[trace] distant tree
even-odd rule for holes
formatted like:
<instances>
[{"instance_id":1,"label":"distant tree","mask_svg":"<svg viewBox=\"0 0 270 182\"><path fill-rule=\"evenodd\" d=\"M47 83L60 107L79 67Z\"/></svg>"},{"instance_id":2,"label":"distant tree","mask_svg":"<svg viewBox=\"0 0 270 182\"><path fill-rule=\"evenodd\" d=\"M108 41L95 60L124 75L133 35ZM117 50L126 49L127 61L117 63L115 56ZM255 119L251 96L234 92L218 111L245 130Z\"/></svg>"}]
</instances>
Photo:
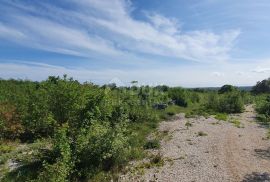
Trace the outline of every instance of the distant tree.
<instances>
[{"instance_id":1,"label":"distant tree","mask_svg":"<svg viewBox=\"0 0 270 182\"><path fill-rule=\"evenodd\" d=\"M265 93L270 93L270 78L257 82L257 84L252 88L252 92L256 94Z\"/></svg>"},{"instance_id":2,"label":"distant tree","mask_svg":"<svg viewBox=\"0 0 270 182\"><path fill-rule=\"evenodd\" d=\"M116 89L117 87L116 83L111 83L105 86L109 87L111 89Z\"/></svg>"},{"instance_id":3,"label":"distant tree","mask_svg":"<svg viewBox=\"0 0 270 182\"><path fill-rule=\"evenodd\" d=\"M229 92L231 92L237 90L237 88L231 85L223 85L218 91L219 94L223 94Z\"/></svg>"},{"instance_id":4,"label":"distant tree","mask_svg":"<svg viewBox=\"0 0 270 182\"><path fill-rule=\"evenodd\" d=\"M167 92L169 90L169 86L165 85L157 85L159 86L154 87L160 91L165 92Z\"/></svg>"}]
</instances>

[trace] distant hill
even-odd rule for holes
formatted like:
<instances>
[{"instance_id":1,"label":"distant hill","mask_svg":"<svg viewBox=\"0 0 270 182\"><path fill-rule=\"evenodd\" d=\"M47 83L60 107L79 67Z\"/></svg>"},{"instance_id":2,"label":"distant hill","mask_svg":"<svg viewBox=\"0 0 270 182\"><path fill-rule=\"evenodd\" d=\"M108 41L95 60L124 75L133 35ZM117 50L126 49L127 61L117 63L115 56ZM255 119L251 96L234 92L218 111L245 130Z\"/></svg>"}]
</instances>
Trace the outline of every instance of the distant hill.
<instances>
[{"instance_id":1,"label":"distant hill","mask_svg":"<svg viewBox=\"0 0 270 182\"><path fill-rule=\"evenodd\" d=\"M207 90L211 90L216 91L220 89L222 87L200 87L198 88L188 88L190 89L194 89ZM252 90L252 86L238 86L237 88L240 90L247 91L251 91Z\"/></svg>"}]
</instances>

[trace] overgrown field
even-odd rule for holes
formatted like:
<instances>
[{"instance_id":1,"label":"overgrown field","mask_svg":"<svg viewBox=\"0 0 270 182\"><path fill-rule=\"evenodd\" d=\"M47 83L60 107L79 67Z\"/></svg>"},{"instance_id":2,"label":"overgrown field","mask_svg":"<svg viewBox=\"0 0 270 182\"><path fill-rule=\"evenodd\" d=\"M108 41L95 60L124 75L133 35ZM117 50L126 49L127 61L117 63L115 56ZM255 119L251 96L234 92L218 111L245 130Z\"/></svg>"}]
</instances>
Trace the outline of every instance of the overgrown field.
<instances>
[{"instance_id":1,"label":"overgrown field","mask_svg":"<svg viewBox=\"0 0 270 182\"><path fill-rule=\"evenodd\" d=\"M134 85L129 87L117 87L113 84L100 86L89 83L81 83L66 76L62 77L49 77L46 81L36 82L21 80L0 80L0 180L5 181L50 181L54 182L71 181L109 181L116 178L128 161L139 159L145 157L145 149L159 146L158 141L147 141L146 136L155 130L160 120L168 120L178 113L182 112L186 113L186 117L193 117L199 115L205 116L214 115L222 120L226 120L226 114L242 112L245 104L256 103L260 121L265 124L269 124L270 108L270 99L267 95L268 91L263 90L262 95L257 87L259 83L254 88L252 93L239 90L235 87L228 85L223 86L219 91L203 89L185 89L178 87L159 86L155 87L145 86L138 86Z\"/></svg>"}]
</instances>

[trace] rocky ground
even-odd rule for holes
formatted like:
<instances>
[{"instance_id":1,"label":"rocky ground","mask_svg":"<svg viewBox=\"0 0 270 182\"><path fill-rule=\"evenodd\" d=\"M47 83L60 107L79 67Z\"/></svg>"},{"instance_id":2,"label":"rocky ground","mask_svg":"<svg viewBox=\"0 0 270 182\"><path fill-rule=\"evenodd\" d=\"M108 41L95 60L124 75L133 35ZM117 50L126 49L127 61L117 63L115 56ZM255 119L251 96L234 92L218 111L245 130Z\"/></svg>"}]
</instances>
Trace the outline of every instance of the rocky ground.
<instances>
[{"instance_id":1,"label":"rocky ground","mask_svg":"<svg viewBox=\"0 0 270 182\"><path fill-rule=\"evenodd\" d=\"M219 121L212 117L208 118L200 117L186 119L183 114L178 115L176 119L172 121L165 121L160 124L159 133L166 133L166 137L162 140L160 149L149 152L155 154L160 153L164 162L161 166L141 165L146 161L134 162L133 166L129 168L127 174L121 176L120 181L136 181L185 182L263 182L270 182L270 140L266 140L266 129L254 122L255 117L255 113L252 106L247 106L244 113L237 115L231 115L229 120L239 121L240 123L236 124L225 121ZM186 123L193 125L187 128Z\"/></svg>"}]
</instances>

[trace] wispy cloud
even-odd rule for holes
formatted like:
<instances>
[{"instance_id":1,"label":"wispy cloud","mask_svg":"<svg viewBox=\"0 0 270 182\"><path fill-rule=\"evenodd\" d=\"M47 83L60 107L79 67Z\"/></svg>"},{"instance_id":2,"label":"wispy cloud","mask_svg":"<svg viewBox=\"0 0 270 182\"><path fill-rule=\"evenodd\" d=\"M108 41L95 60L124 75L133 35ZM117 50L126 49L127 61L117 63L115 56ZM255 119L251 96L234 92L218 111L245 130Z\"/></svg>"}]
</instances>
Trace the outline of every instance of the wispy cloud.
<instances>
[{"instance_id":1,"label":"wispy cloud","mask_svg":"<svg viewBox=\"0 0 270 182\"><path fill-rule=\"evenodd\" d=\"M67 74L81 81L91 81L98 84L102 84L114 82L123 85L128 85L133 80L138 80L140 84L156 85L163 84L174 86L196 87L205 86L221 86L225 84L242 85L254 85L259 80L261 80L267 77L268 73L260 74L249 71L254 66L253 64L242 66L244 65L231 65L225 64L218 69L215 67L204 69L201 67L194 67L182 66L151 69L147 68L141 68L129 70L113 69L92 69L81 67L71 67L57 66L41 63L38 61L34 62L24 61L22 60L17 62L13 61L9 61L9 63L0 63L0 70L5 70L4 72L0 72L0 78L16 78L37 80L38 81L46 79L50 75L55 75L55 76ZM240 70L246 76L239 76L237 70Z\"/></svg>"},{"instance_id":2,"label":"wispy cloud","mask_svg":"<svg viewBox=\"0 0 270 182\"><path fill-rule=\"evenodd\" d=\"M14 28L6 26L0 22L0 38L5 39L12 38L13 40L17 40L19 39L21 40L26 37L25 36L22 32L18 31Z\"/></svg>"},{"instance_id":3,"label":"wispy cloud","mask_svg":"<svg viewBox=\"0 0 270 182\"><path fill-rule=\"evenodd\" d=\"M233 48L235 41L241 33L239 29L230 30L226 30L222 33L216 33L210 30L207 31L203 30L183 31L178 21L174 18L164 16L155 12L145 12L145 20L137 20L132 15L133 6L131 2L126 0L71 0L69 3L69 8L63 8L62 6L49 4L45 2L37 2L29 4L22 1L5 1L0 6L0 8L8 10L0 21L4 19L9 20L0 24L0 38L4 37L19 44L26 46L49 51L81 56L88 57L94 53L102 55L121 56L135 55L140 57L140 53L145 53L151 55L160 55L173 58L178 58L203 62L210 62L225 61L230 59L230 53Z\"/></svg>"}]
</instances>

